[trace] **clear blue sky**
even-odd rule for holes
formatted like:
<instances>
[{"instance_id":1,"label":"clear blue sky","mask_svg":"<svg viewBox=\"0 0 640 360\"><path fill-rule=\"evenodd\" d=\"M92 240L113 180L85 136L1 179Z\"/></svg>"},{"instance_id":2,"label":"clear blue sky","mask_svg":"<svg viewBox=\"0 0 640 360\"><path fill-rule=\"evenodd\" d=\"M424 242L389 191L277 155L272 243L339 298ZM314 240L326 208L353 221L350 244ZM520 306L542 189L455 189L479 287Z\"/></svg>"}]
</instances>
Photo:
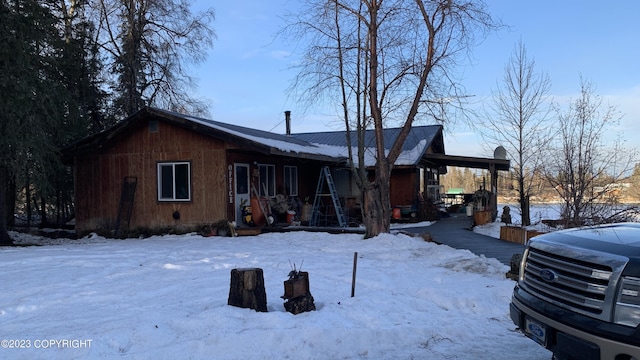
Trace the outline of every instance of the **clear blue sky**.
<instances>
[{"instance_id":1,"label":"clear blue sky","mask_svg":"<svg viewBox=\"0 0 640 360\"><path fill-rule=\"evenodd\" d=\"M558 99L576 99L581 75L595 85L595 92L624 114L620 129L631 143L640 148L640 107L640 0L622 0L611 2L591 0L545 0L527 1L505 0L487 0L492 16L499 18L510 27L492 34L480 45L472 51L472 58L467 66L456 69L461 76L467 92L480 101L489 94L503 76L505 65L519 39L525 44L529 56L535 59L537 70L547 72L552 82L551 95ZM285 92L296 72L289 67L295 58L296 46L274 36L284 25L283 16L289 11L294 11L298 2L294 0L254 0L213 2L197 0L194 8L213 6L217 15L213 25L217 38L206 62L194 68L191 74L199 80L198 95L210 101L210 117L216 120L276 132L284 132L283 111L292 110L292 132L341 130L339 124L333 121L332 113L316 109L303 109ZM492 156L482 149L474 132L459 123L452 129L445 124L445 147L448 154L476 156Z\"/></svg>"}]
</instances>

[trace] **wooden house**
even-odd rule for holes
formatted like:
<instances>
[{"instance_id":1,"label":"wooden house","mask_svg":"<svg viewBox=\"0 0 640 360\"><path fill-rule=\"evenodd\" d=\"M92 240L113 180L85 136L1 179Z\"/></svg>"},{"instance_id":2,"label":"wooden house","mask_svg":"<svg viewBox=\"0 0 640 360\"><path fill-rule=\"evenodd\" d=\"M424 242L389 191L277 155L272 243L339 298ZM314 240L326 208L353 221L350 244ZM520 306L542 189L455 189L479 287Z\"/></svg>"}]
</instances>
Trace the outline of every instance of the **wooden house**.
<instances>
[{"instance_id":1,"label":"wooden house","mask_svg":"<svg viewBox=\"0 0 640 360\"><path fill-rule=\"evenodd\" d=\"M321 171L325 166L331 169L337 190L345 207L357 207L358 191L349 175L345 132L296 134L278 134L147 107L107 130L79 141L64 150L65 161L74 166L76 231L80 236L93 231L141 228L154 229L189 229L223 220L234 221L242 227L244 206L251 205L257 211L250 198L255 197L284 200L299 211L305 201L314 202ZM392 173L391 194L392 206L413 206L420 193L435 194L439 190L438 177L446 168L441 126L414 126ZM386 144L391 144L400 129L385 129ZM367 166L373 165L374 155L366 158ZM367 133L367 141L372 141L372 134Z\"/></svg>"},{"instance_id":2,"label":"wooden house","mask_svg":"<svg viewBox=\"0 0 640 360\"><path fill-rule=\"evenodd\" d=\"M403 215L415 215L419 201L430 198L433 202L439 202L440 195L439 175L446 173L446 166L428 161L431 154L439 154L444 155L443 129L441 125L431 125L429 126L414 126L404 143L401 154L394 164L390 180L390 198L391 206L402 211ZM341 131L333 132L320 132L297 134L291 135L314 144L319 144L341 148L341 154L347 154L345 132ZM343 197L358 193L355 185L350 183L350 172L334 169L338 191ZM364 143L366 148L364 161L367 168L373 170L375 165L375 134L373 130L366 130L364 136ZM383 132L385 146L391 146L399 134L401 128L386 128ZM352 134L351 144L357 144L356 134ZM353 154L358 154L355 148Z\"/></svg>"}]
</instances>

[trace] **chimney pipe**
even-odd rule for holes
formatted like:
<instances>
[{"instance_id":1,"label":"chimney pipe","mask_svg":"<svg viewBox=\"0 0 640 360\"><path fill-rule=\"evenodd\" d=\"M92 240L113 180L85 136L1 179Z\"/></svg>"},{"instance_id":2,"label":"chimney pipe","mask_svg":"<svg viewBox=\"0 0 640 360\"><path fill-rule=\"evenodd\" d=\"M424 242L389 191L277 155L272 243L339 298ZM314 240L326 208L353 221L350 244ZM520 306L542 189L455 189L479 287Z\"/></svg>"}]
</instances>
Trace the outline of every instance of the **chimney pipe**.
<instances>
[{"instance_id":1,"label":"chimney pipe","mask_svg":"<svg viewBox=\"0 0 640 360\"><path fill-rule=\"evenodd\" d=\"M291 134L291 111L287 111L289 110L285 111L284 112L285 116L286 128L286 136L290 136Z\"/></svg>"}]
</instances>

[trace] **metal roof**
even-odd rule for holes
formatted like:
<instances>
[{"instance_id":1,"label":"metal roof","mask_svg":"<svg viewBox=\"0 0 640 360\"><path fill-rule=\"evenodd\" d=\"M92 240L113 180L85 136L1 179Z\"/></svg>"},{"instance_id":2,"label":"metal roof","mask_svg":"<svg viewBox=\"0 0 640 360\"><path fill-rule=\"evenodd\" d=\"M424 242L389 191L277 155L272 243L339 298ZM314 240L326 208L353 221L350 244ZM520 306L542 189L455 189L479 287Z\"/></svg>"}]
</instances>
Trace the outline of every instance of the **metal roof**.
<instances>
[{"instance_id":1,"label":"metal roof","mask_svg":"<svg viewBox=\"0 0 640 360\"><path fill-rule=\"evenodd\" d=\"M196 119L200 122L210 125L257 138L280 141L287 143L295 144L301 146L310 146L309 142L291 136L260 130L258 129L245 127L233 124L225 123L208 119L185 115L164 110L160 111L171 113L175 116L180 116L180 117Z\"/></svg>"},{"instance_id":2,"label":"metal roof","mask_svg":"<svg viewBox=\"0 0 640 360\"><path fill-rule=\"evenodd\" d=\"M426 140L427 144L432 145L440 146L438 139L442 132L442 125L430 125L428 126L416 126L412 127L408 136L402 147L402 151L409 151L414 149L422 140ZM333 131L331 132L295 133L290 136L312 143L338 146L347 146L346 131ZM402 128L388 128L383 130L385 148L389 149L393 145ZM373 129L365 130L365 147L375 148L375 133ZM356 132L351 132L351 142L352 146L357 146L357 136ZM444 146L435 150L444 154Z\"/></svg>"},{"instance_id":3,"label":"metal roof","mask_svg":"<svg viewBox=\"0 0 640 360\"><path fill-rule=\"evenodd\" d=\"M69 162L74 154L96 150L106 145L121 133L125 133L138 121L152 116L201 133L227 140L231 139L257 151L270 154L311 159L332 162L343 162L347 160L346 142L346 131L340 131L305 133L295 133L290 136L182 114L150 107L145 107L125 120L102 132L83 139L71 145L63 150L64 158ZM444 144L441 125L413 126L402 147L402 154L396 164L408 165L427 164L437 167L450 165L480 168L494 168L500 170L509 170L509 161L505 160L451 156L445 155ZM402 128L388 128L383 130L385 148L390 149ZM375 133L373 129L365 131L365 147L375 154ZM352 146L357 146L356 133L351 132ZM372 159L366 158L366 162L371 166Z\"/></svg>"},{"instance_id":4,"label":"metal roof","mask_svg":"<svg viewBox=\"0 0 640 360\"><path fill-rule=\"evenodd\" d=\"M158 119L204 134L227 141L234 141L244 147L267 154L301 158L340 163L345 161L345 157L337 151L326 146L320 146L289 136L211 120L150 107L145 107L117 124L101 132L85 138L69 146L63 150L63 158L65 162L70 162L73 156L88 151L94 151L107 145L121 134L128 132L130 128L140 121L151 118Z\"/></svg>"}]
</instances>

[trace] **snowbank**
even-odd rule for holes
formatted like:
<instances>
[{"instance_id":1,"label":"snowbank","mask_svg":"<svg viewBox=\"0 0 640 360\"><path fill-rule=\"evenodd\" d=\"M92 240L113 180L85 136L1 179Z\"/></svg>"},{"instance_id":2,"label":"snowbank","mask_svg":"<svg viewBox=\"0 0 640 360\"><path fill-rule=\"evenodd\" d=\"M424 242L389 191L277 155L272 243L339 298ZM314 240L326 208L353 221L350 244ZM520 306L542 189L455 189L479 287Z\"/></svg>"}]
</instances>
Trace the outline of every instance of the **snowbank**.
<instances>
[{"instance_id":1,"label":"snowbank","mask_svg":"<svg viewBox=\"0 0 640 360\"><path fill-rule=\"evenodd\" d=\"M0 357L4 359L74 359L97 358L170 359L549 359L550 353L517 332L509 317L509 304L513 283L504 277L507 267L497 261L404 235L383 235L365 241L359 235L298 232L285 234L273 233L250 237L226 238L191 235L154 237L146 239L112 240L94 236L76 240L57 239L43 246L0 248L3 290L0 294ZM261 267L264 271L269 313L227 306L231 268ZM315 299L316 311L293 315L285 311L280 297L292 263L309 273L311 291ZM359 253L355 297L350 297L354 251ZM37 238L18 240L38 242Z\"/></svg>"}]
</instances>

